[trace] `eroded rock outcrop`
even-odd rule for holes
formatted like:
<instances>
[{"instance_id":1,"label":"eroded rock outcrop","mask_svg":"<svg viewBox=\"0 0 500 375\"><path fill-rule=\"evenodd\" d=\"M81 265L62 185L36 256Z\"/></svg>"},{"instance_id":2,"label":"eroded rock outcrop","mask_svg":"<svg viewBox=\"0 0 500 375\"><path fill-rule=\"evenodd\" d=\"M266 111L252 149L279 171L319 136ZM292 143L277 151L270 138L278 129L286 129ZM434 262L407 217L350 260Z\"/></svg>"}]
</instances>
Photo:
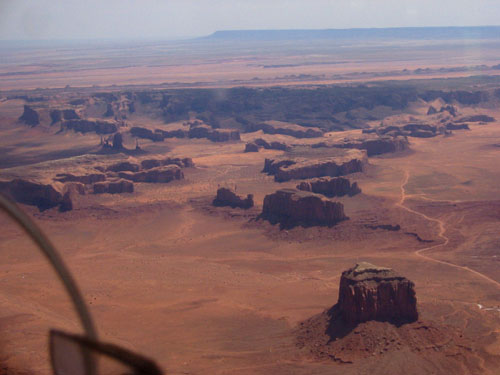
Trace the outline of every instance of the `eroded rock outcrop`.
<instances>
[{"instance_id":1,"label":"eroded rock outcrop","mask_svg":"<svg viewBox=\"0 0 500 375\"><path fill-rule=\"evenodd\" d=\"M351 196L361 193L361 190L356 182L351 183L349 179L342 177L336 177L332 178L321 178L310 181L305 181L297 185L297 189L311 192L324 195L328 197L342 196L346 195Z\"/></svg>"},{"instance_id":2,"label":"eroded rock outcrop","mask_svg":"<svg viewBox=\"0 0 500 375\"><path fill-rule=\"evenodd\" d=\"M24 109L23 113L19 118L18 120L26 124L31 126L35 126L39 124L40 120L38 112L27 105L24 105Z\"/></svg>"},{"instance_id":3,"label":"eroded rock outcrop","mask_svg":"<svg viewBox=\"0 0 500 375\"><path fill-rule=\"evenodd\" d=\"M239 197L236 193L231 190L223 187L218 189L216 197L213 201L213 206L229 206L233 208L237 208L237 207L241 208L246 209L253 207L254 203L252 194L248 194L246 198Z\"/></svg>"},{"instance_id":4,"label":"eroded rock outcrop","mask_svg":"<svg viewBox=\"0 0 500 375\"><path fill-rule=\"evenodd\" d=\"M72 130L83 133L94 132L98 134L111 134L117 132L117 126L115 123L104 121L100 121L98 120L94 121L82 119L77 119L73 120L66 120L61 123L61 128L64 128Z\"/></svg>"},{"instance_id":5,"label":"eroded rock outcrop","mask_svg":"<svg viewBox=\"0 0 500 375\"><path fill-rule=\"evenodd\" d=\"M133 172L137 172L140 170L140 166L138 164L129 162L130 161L123 161L125 162L120 162L110 165L106 168L106 171L115 172L126 172L124 171Z\"/></svg>"},{"instance_id":6,"label":"eroded rock outcrop","mask_svg":"<svg viewBox=\"0 0 500 375\"><path fill-rule=\"evenodd\" d=\"M58 206L63 202L63 195L51 185L34 182L22 179L14 179L10 181L0 181L0 191L15 201L21 203L38 207L41 211Z\"/></svg>"},{"instance_id":7,"label":"eroded rock outcrop","mask_svg":"<svg viewBox=\"0 0 500 375\"><path fill-rule=\"evenodd\" d=\"M84 184L91 184L97 182L103 181L107 178L104 174L100 173L93 173L85 175L75 175L68 173L63 173L61 174L57 174L55 179L54 180L61 182L78 182Z\"/></svg>"},{"instance_id":8,"label":"eroded rock outcrop","mask_svg":"<svg viewBox=\"0 0 500 375\"><path fill-rule=\"evenodd\" d=\"M458 120L455 121L461 123L468 122L492 122L496 121L495 118L492 117L487 115L471 115L473 116L469 116L461 118Z\"/></svg>"},{"instance_id":9,"label":"eroded rock outcrop","mask_svg":"<svg viewBox=\"0 0 500 375\"><path fill-rule=\"evenodd\" d=\"M322 137L324 132L320 129L315 127L306 127L294 124L290 124L276 121L272 121L274 122L260 123L255 124L251 123L246 124L246 131L251 132L261 130L265 133L270 134L280 134L292 136L298 138L309 138Z\"/></svg>"},{"instance_id":10,"label":"eroded rock outcrop","mask_svg":"<svg viewBox=\"0 0 500 375\"><path fill-rule=\"evenodd\" d=\"M328 147L366 150L368 156L372 156L387 153L391 153L405 150L409 148L409 143L406 137L399 136L391 137L376 137L370 138L351 139L346 139L339 141L323 141L312 145L313 148Z\"/></svg>"},{"instance_id":11,"label":"eroded rock outcrop","mask_svg":"<svg viewBox=\"0 0 500 375\"><path fill-rule=\"evenodd\" d=\"M130 193L134 192L134 187L133 182L122 179L116 181L112 181L100 182L93 185L93 194L100 194L107 193L111 194Z\"/></svg>"},{"instance_id":12,"label":"eroded rock outcrop","mask_svg":"<svg viewBox=\"0 0 500 375\"><path fill-rule=\"evenodd\" d=\"M302 225L306 226L317 225L333 225L338 222L347 219L344 213L344 209L342 203L324 199L321 196L311 193L293 189L281 189L272 194L267 195L264 199L262 217L267 219L271 222L278 222L285 226Z\"/></svg>"},{"instance_id":13,"label":"eroded rock outcrop","mask_svg":"<svg viewBox=\"0 0 500 375\"><path fill-rule=\"evenodd\" d=\"M259 147L258 145L252 142L248 143L245 146L244 152L246 153L251 152L258 152L260 148Z\"/></svg>"},{"instance_id":14,"label":"eroded rock outcrop","mask_svg":"<svg viewBox=\"0 0 500 375\"><path fill-rule=\"evenodd\" d=\"M335 177L363 171L363 166L366 161L366 153L361 151L354 150L350 150L346 156L342 157L330 157L316 160L302 159L274 161L267 159L265 161L264 171L270 174L274 174L275 181L280 182L288 181L294 179L308 179L320 177Z\"/></svg>"},{"instance_id":15,"label":"eroded rock outcrop","mask_svg":"<svg viewBox=\"0 0 500 375\"><path fill-rule=\"evenodd\" d=\"M188 133L188 138L206 138L214 142L223 142L227 141L240 140L240 134L238 130L230 129L212 129L210 126L202 124L198 124L191 126L191 127Z\"/></svg>"},{"instance_id":16,"label":"eroded rock outcrop","mask_svg":"<svg viewBox=\"0 0 500 375\"><path fill-rule=\"evenodd\" d=\"M166 158L164 159L146 159L141 161L141 168L145 170L157 167L168 165L176 165L182 168L187 167L194 167L194 164L191 158Z\"/></svg>"},{"instance_id":17,"label":"eroded rock outcrop","mask_svg":"<svg viewBox=\"0 0 500 375\"><path fill-rule=\"evenodd\" d=\"M163 141L165 137L164 137L162 133L150 130L150 129L139 127L132 127L130 130L130 134L133 136L138 138L149 139L155 142L159 142Z\"/></svg>"},{"instance_id":18,"label":"eroded rock outcrop","mask_svg":"<svg viewBox=\"0 0 500 375\"><path fill-rule=\"evenodd\" d=\"M340 316L345 323L352 326L364 322L373 320L378 321L386 321L398 324L412 322L418 320L417 302L414 287L414 283L389 268L375 266L369 263L361 262L352 268L343 272L341 277L338 302L336 308Z\"/></svg>"},{"instance_id":19,"label":"eroded rock outcrop","mask_svg":"<svg viewBox=\"0 0 500 375\"><path fill-rule=\"evenodd\" d=\"M118 177L135 182L163 183L167 183L174 180L179 180L184 178L184 175L180 167L176 165L168 165L166 166L158 167L143 171L135 172L119 172Z\"/></svg>"}]
</instances>

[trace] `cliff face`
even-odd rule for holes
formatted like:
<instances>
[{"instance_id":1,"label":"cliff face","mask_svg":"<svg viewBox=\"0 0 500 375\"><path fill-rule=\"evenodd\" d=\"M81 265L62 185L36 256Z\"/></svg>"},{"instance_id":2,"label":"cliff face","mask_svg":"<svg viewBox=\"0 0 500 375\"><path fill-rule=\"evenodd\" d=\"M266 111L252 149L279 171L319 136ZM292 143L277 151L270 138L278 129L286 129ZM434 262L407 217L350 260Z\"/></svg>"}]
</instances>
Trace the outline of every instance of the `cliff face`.
<instances>
[{"instance_id":1,"label":"cliff face","mask_svg":"<svg viewBox=\"0 0 500 375\"><path fill-rule=\"evenodd\" d=\"M265 133L270 134L280 134L292 136L298 138L309 138L322 137L324 132L320 129L315 127L306 127L294 124L283 123L278 121L271 121L273 122L255 124L249 123L246 126L246 131L251 132L261 130Z\"/></svg>"},{"instance_id":2,"label":"cliff face","mask_svg":"<svg viewBox=\"0 0 500 375\"><path fill-rule=\"evenodd\" d=\"M40 122L39 118L39 114L33 109L30 107L26 105L24 105L24 109L23 114L19 117L19 121L31 126L35 126L39 124Z\"/></svg>"},{"instance_id":3,"label":"cliff face","mask_svg":"<svg viewBox=\"0 0 500 375\"><path fill-rule=\"evenodd\" d=\"M339 202L334 202L329 200L323 199L318 195L293 189L281 189L272 194L265 196L263 205L262 216L268 219L272 222L274 221L279 222L285 225L294 225L299 224L308 225L332 225L347 218L344 213L343 205Z\"/></svg>"},{"instance_id":4,"label":"cliff face","mask_svg":"<svg viewBox=\"0 0 500 375\"><path fill-rule=\"evenodd\" d=\"M248 194L246 198L244 199L235 194L234 192L229 189L225 188L218 188L216 197L213 201L213 206L229 206L233 208L239 207L240 208L247 209L253 207L254 203L252 194Z\"/></svg>"},{"instance_id":5,"label":"cliff face","mask_svg":"<svg viewBox=\"0 0 500 375\"><path fill-rule=\"evenodd\" d=\"M371 156L402 151L410 147L408 140L404 137L396 136L398 137L379 137L363 139L356 139L333 142L321 142L312 145L313 148L326 147L346 148L353 149L366 150L368 156Z\"/></svg>"},{"instance_id":6,"label":"cliff face","mask_svg":"<svg viewBox=\"0 0 500 375\"><path fill-rule=\"evenodd\" d=\"M103 121L95 121L79 119L73 120L67 120L61 123L61 127L79 132L83 133L94 132L98 134L109 134L117 132L117 127L115 123Z\"/></svg>"},{"instance_id":7,"label":"cliff face","mask_svg":"<svg viewBox=\"0 0 500 375\"><path fill-rule=\"evenodd\" d=\"M352 183L347 178L341 177L337 177L333 178L322 178L300 183L297 187L299 190L311 192L324 195L328 197L342 196L346 195L353 196L361 192L361 190L358 186L356 182Z\"/></svg>"},{"instance_id":8,"label":"cliff face","mask_svg":"<svg viewBox=\"0 0 500 375\"><path fill-rule=\"evenodd\" d=\"M121 172L117 175L121 178L135 182L165 183L167 183L173 180L179 180L184 178L184 175L180 167L176 165L170 165L162 167L158 167L143 171L135 172Z\"/></svg>"},{"instance_id":9,"label":"cliff face","mask_svg":"<svg viewBox=\"0 0 500 375\"><path fill-rule=\"evenodd\" d=\"M110 181L95 183L93 186L93 190L94 194L98 194L107 193L111 194L130 193L134 192L134 186L132 182L121 179L117 181Z\"/></svg>"},{"instance_id":10,"label":"cliff face","mask_svg":"<svg viewBox=\"0 0 500 375\"><path fill-rule=\"evenodd\" d=\"M198 124L191 127L188 133L188 138L206 138L214 142L222 142L234 140L240 140L240 134L238 130L230 129L212 129L210 126L201 124L202 125L198 125Z\"/></svg>"},{"instance_id":11,"label":"cliff face","mask_svg":"<svg viewBox=\"0 0 500 375\"><path fill-rule=\"evenodd\" d=\"M275 175L275 180L278 182L288 181L294 179L306 179L329 176L330 177L335 177L353 173L360 172L363 170L363 159L355 157L351 158L328 158L317 160L305 160L286 166L279 167Z\"/></svg>"},{"instance_id":12,"label":"cliff face","mask_svg":"<svg viewBox=\"0 0 500 375\"><path fill-rule=\"evenodd\" d=\"M4 182L0 181L0 191L10 197L17 202L38 207L41 211L47 209L58 206L63 202L63 195L51 185L42 184L20 179L15 179L13 180Z\"/></svg>"},{"instance_id":13,"label":"cliff face","mask_svg":"<svg viewBox=\"0 0 500 375\"><path fill-rule=\"evenodd\" d=\"M338 302L336 306L344 322L351 325L372 320L399 323L413 322L419 319L416 305L416 297L414 289L414 283L389 268L375 266L366 262L362 262L350 269L343 272L341 277Z\"/></svg>"}]
</instances>

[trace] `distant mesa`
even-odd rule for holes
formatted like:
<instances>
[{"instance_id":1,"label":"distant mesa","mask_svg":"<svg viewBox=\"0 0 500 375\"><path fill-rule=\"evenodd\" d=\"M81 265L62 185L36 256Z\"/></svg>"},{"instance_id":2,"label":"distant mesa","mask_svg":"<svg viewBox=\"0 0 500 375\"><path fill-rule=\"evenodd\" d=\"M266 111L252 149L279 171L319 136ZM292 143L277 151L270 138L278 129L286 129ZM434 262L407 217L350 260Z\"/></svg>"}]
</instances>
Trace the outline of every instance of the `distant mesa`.
<instances>
[{"instance_id":1,"label":"distant mesa","mask_svg":"<svg viewBox=\"0 0 500 375\"><path fill-rule=\"evenodd\" d=\"M205 138L215 142L223 142L240 140L240 134L238 130L232 129L214 129L207 125L197 122L191 124L189 130L180 129L168 131L157 129L153 130L141 127L133 127L129 130L132 136L140 138L149 139L155 142L161 142L168 138Z\"/></svg>"},{"instance_id":2,"label":"distant mesa","mask_svg":"<svg viewBox=\"0 0 500 375\"><path fill-rule=\"evenodd\" d=\"M78 182L84 184L92 184L96 182L100 182L105 180L106 178L105 174L101 173L94 173L83 175L75 175L68 173L62 173L55 176L54 181L65 182Z\"/></svg>"},{"instance_id":3,"label":"distant mesa","mask_svg":"<svg viewBox=\"0 0 500 375\"><path fill-rule=\"evenodd\" d=\"M74 120L66 120L61 123L61 129L65 128L77 132L83 133L94 132L98 134L110 134L115 133L118 129L117 125L112 122L96 120L95 121L82 119L76 119Z\"/></svg>"},{"instance_id":4,"label":"distant mesa","mask_svg":"<svg viewBox=\"0 0 500 375\"><path fill-rule=\"evenodd\" d=\"M134 192L134 186L132 182L122 179L118 179L120 180L114 181L98 182L93 185L93 194L101 194L106 193L113 194L130 193Z\"/></svg>"},{"instance_id":5,"label":"distant mesa","mask_svg":"<svg viewBox=\"0 0 500 375\"><path fill-rule=\"evenodd\" d=\"M309 181L304 181L297 185L297 189L311 192L324 195L328 197L339 197L347 195L352 197L357 194L361 193L361 190L356 182L351 183L349 179L342 177L336 177L332 178L322 178L316 179Z\"/></svg>"},{"instance_id":6,"label":"distant mesa","mask_svg":"<svg viewBox=\"0 0 500 375\"><path fill-rule=\"evenodd\" d=\"M252 124L254 123L247 123L245 126L245 130L248 132L252 132L256 131L261 130L265 133L270 134L280 134L292 136L298 138L308 138L323 137L323 131L316 127L306 127L294 124L287 123L278 121L270 121L268 122Z\"/></svg>"},{"instance_id":7,"label":"distant mesa","mask_svg":"<svg viewBox=\"0 0 500 375\"><path fill-rule=\"evenodd\" d=\"M80 117L77 112L73 109L51 109L49 113L51 120L51 125L52 125L63 120L73 120L80 119Z\"/></svg>"},{"instance_id":8,"label":"distant mesa","mask_svg":"<svg viewBox=\"0 0 500 375\"><path fill-rule=\"evenodd\" d=\"M222 187L218 189L216 197L213 201L213 205L221 207L224 206L228 206L234 208L239 208L248 209L254 206L253 195L249 193L246 198L241 198L234 192L230 189Z\"/></svg>"},{"instance_id":9,"label":"distant mesa","mask_svg":"<svg viewBox=\"0 0 500 375\"><path fill-rule=\"evenodd\" d=\"M188 138L206 138L214 142L236 141L240 140L240 134L238 130L230 129L214 129L207 125L203 124L191 124L188 134Z\"/></svg>"},{"instance_id":10,"label":"distant mesa","mask_svg":"<svg viewBox=\"0 0 500 375\"><path fill-rule=\"evenodd\" d=\"M464 123L456 124L450 122L446 124L446 129L451 130L470 130L470 129L469 125Z\"/></svg>"},{"instance_id":11,"label":"distant mesa","mask_svg":"<svg viewBox=\"0 0 500 375\"><path fill-rule=\"evenodd\" d=\"M170 182L174 180L179 180L184 179L184 175L180 167L176 165L168 165L166 166L158 167L147 170L136 172L119 172L118 176L123 179L135 182L160 183L166 183Z\"/></svg>"},{"instance_id":12,"label":"distant mesa","mask_svg":"<svg viewBox=\"0 0 500 375\"><path fill-rule=\"evenodd\" d=\"M364 137L351 139L347 138L339 141L332 141L326 140L312 145L313 148L319 148L323 147L330 148L341 148L366 150L368 156L380 155L381 154L403 151L409 148L409 143L406 136L381 136L365 135ZM364 134L373 133L373 131L369 131Z\"/></svg>"},{"instance_id":13,"label":"distant mesa","mask_svg":"<svg viewBox=\"0 0 500 375\"><path fill-rule=\"evenodd\" d=\"M258 145L252 142L248 143L245 146L244 152L246 153L253 152L258 152L260 148Z\"/></svg>"},{"instance_id":14,"label":"distant mesa","mask_svg":"<svg viewBox=\"0 0 500 375\"><path fill-rule=\"evenodd\" d=\"M471 122L485 122L485 123L489 122L493 122L497 121L493 117L486 115L473 115L471 116L463 117L455 121L458 123Z\"/></svg>"},{"instance_id":15,"label":"distant mesa","mask_svg":"<svg viewBox=\"0 0 500 375\"><path fill-rule=\"evenodd\" d=\"M40 120L38 112L27 105L24 105L24 109L23 114L19 117L19 121L24 123L33 127L39 124Z\"/></svg>"},{"instance_id":16,"label":"distant mesa","mask_svg":"<svg viewBox=\"0 0 500 375\"><path fill-rule=\"evenodd\" d=\"M292 189L282 189L265 196L261 218L269 220L272 223L280 223L282 227L293 227L299 225L306 226L331 226L341 221L348 219L345 215L342 203L323 198L319 195L313 193Z\"/></svg>"},{"instance_id":17,"label":"distant mesa","mask_svg":"<svg viewBox=\"0 0 500 375\"><path fill-rule=\"evenodd\" d=\"M260 148L277 150L286 151L290 150L290 146L282 142L274 141L268 142L262 138L258 138L253 141L246 144L244 152L258 152Z\"/></svg>"},{"instance_id":18,"label":"distant mesa","mask_svg":"<svg viewBox=\"0 0 500 375\"><path fill-rule=\"evenodd\" d=\"M335 177L363 171L363 166L366 162L366 151L350 150L347 154L341 157L328 157L314 160L297 158L289 159L265 159L263 172L274 175L275 181L279 182L283 182L295 179L309 179L319 177Z\"/></svg>"},{"instance_id":19,"label":"distant mesa","mask_svg":"<svg viewBox=\"0 0 500 375\"><path fill-rule=\"evenodd\" d=\"M34 182L23 179L15 179L8 181L0 181L0 192L8 196L16 202L25 204L35 206L41 211L59 206L63 203L63 195L51 185Z\"/></svg>"}]
</instances>

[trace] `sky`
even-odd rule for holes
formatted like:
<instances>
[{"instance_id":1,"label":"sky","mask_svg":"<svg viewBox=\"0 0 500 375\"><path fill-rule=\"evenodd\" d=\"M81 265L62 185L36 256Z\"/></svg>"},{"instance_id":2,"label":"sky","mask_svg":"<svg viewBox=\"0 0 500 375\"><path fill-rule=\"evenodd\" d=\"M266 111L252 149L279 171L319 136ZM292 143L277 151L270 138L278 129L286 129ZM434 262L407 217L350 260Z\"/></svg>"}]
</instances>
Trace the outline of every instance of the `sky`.
<instances>
[{"instance_id":1,"label":"sky","mask_svg":"<svg viewBox=\"0 0 500 375\"><path fill-rule=\"evenodd\" d=\"M218 30L267 29L311 29L422 26L468 26L500 24L500 0L495 0L0 0L0 40L67 39L141 39L146 38L175 39L208 35Z\"/></svg>"}]
</instances>

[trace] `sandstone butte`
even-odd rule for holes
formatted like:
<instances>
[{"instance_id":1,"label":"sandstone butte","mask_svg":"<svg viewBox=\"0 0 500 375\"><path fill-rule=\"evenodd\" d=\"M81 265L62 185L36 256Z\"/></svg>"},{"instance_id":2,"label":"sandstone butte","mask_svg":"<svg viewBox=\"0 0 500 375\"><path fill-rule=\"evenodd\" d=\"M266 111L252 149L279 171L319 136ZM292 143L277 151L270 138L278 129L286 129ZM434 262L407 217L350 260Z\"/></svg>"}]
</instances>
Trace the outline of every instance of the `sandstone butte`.
<instances>
[{"instance_id":1,"label":"sandstone butte","mask_svg":"<svg viewBox=\"0 0 500 375\"><path fill-rule=\"evenodd\" d=\"M335 177L331 178L320 178L309 181L304 181L297 185L296 188L303 191L307 191L315 193L324 195L328 197L342 196L346 195L351 196L361 193L361 190L356 182L351 183L350 180L344 177Z\"/></svg>"},{"instance_id":2,"label":"sandstone butte","mask_svg":"<svg viewBox=\"0 0 500 375\"><path fill-rule=\"evenodd\" d=\"M332 225L347 218L344 213L344 208L342 203L324 199L319 195L294 189L281 189L272 194L265 196L263 204L262 216L272 222L279 222L286 225L293 225L300 224L308 226L311 225Z\"/></svg>"},{"instance_id":3,"label":"sandstone butte","mask_svg":"<svg viewBox=\"0 0 500 375\"><path fill-rule=\"evenodd\" d=\"M336 306L338 312L345 323L352 326L368 321L385 321L397 324L408 323L418 320L417 302L413 282L398 274L393 269L376 266L366 262L362 262L343 272L341 277L338 302Z\"/></svg>"},{"instance_id":4,"label":"sandstone butte","mask_svg":"<svg viewBox=\"0 0 500 375\"><path fill-rule=\"evenodd\" d=\"M240 208L247 209L253 207L254 203L252 194L248 194L246 198L242 198L240 197L230 189L222 187L218 189L216 197L213 201L213 206L229 206L233 208L239 207Z\"/></svg>"}]
</instances>

